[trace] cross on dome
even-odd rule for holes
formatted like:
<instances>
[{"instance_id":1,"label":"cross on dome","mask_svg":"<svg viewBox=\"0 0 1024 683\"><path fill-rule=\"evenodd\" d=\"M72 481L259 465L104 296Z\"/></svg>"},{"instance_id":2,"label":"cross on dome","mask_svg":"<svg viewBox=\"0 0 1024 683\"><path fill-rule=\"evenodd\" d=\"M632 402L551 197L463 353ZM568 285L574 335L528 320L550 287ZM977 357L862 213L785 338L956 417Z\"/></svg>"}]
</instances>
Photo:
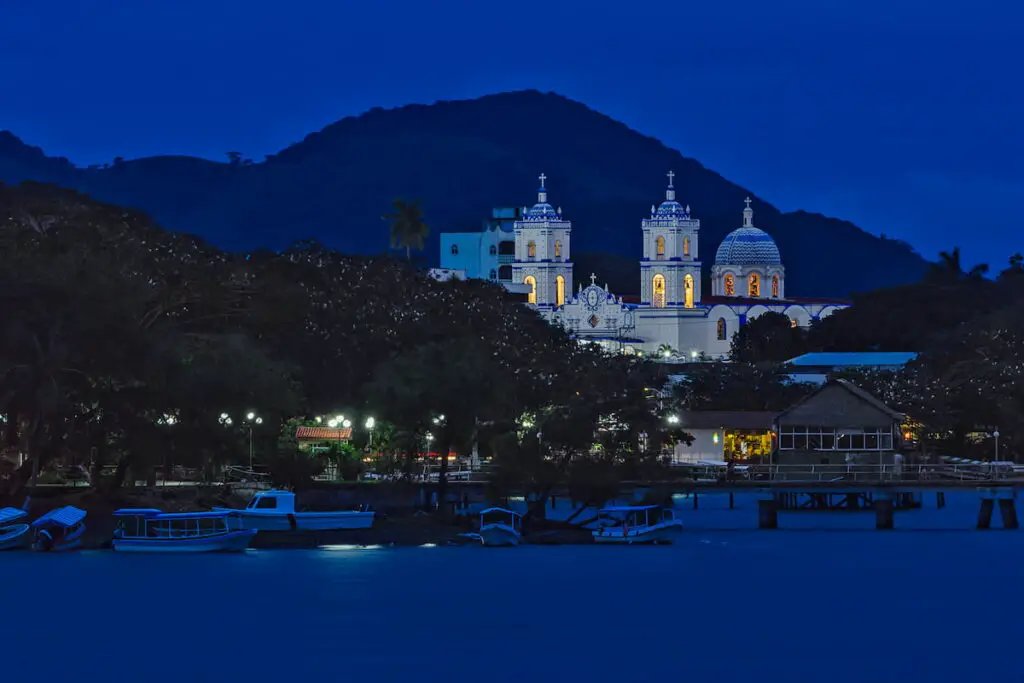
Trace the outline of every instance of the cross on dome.
<instances>
[{"instance_id":1,"label":"cross on dome","mask_svg":"<svg viewBox=\"0 0 1024 683\"><path fill-rule=\"evenodd\" d=\"M749 196L744 200L745 202L746 208L750 209L750 205L752 201Z\"/></svg>"},{"instance_id":2,"label":"cross on dome","mask_svg":"<svg viewBox=\"0 0 1024 683\"><path fill-rule=\"evenodd\" d=\"M674 171L670 170L667 174L667 176L669 179L669 183L668 187L673 188Z\"/></svg>"},{"instance_id":3,"label":"cross on dome","mask_svg":"<svg viewBox=\"0 0 1024 683\"><path fill-rule=\"evenodd\" d=\"M666 191L666 201L675 202L676 198L676 193L675 193L673 180L675 175L674 171L670 170L667 174L669 180L668 187Z\"/></svg>"},{"instance_id":4,"label":"cross on dome","mask_svg":"<svg viewBox=\"0 0 1024 683\"><path fill-rule=\"evenodd\" d=\"M543 190L545 187L545 182L547 178L547 176L543 173L542 172L539 176L540 184L540 188Z\"/></svg>"},{"instance_id":5,"label":"cross on dome","mask_svg":"<svg viewBox=\"0 0 1024 683\"><path fill-rule=\"evenodd\" d=\"M594 285L596 281L596 275L592 273L590 276L591 284L592 285Z\"/></svg>"}]
</instances>

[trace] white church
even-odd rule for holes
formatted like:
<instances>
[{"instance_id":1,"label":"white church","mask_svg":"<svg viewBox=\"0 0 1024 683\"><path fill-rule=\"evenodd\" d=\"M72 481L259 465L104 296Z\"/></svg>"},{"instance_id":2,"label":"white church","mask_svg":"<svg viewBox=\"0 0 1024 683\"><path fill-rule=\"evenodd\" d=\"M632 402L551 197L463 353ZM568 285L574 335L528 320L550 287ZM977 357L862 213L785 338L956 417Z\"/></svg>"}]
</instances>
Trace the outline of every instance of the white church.
<instances>
[{"instance_id":1,"label":"white church","mask_svg":"<svg viewBox=\"0 0 1024 683\"><path fill-rule=\"evenodd\" d=\"M728 355L732 334L747 321L771 310L788 316L794 326L807 326L849 304L835 300L786 298L785 271L777 245L769 235L755 226L749 197L742 213L742 225L727 235L717 249L711 272L711 296L703 296L701 282L700 221L691 215L690 207L677 202L671 173L664 201L640 222L643 255L639 265L640 303L627 303L599 284L592 273L585 283L575 284L571 254L571 222L549 203L545 175L541 174L537 203L523 210L513 224L514 242L509 289L525 291L527 303L554 324L562 325L581 341L596 342L611 349L631 353L670 355L681 359L718 358Z\"/></svg>"}]
</instances>

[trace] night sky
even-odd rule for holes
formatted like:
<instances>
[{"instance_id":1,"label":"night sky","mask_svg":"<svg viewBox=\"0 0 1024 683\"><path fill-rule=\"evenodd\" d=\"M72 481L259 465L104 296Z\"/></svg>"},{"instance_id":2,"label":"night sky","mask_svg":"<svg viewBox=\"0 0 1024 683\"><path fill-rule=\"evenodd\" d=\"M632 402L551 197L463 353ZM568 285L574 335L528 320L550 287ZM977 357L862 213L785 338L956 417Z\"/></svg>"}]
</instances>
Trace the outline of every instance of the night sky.
<instances>
[{"instance_id":1,"label":"night sky","mask_svg":"<svg viewBox=\"0 0 1024 683\"><path fill-rule=\"evenodd\" d=\"M155 154L188 154L220 159L231 149L259 159L346 115L373 107L471 97L511 89L551 90L572 97L678 149L785 210L801 208L851 220L867 230L908 240L927 257L959 244L969 265L983 260L1000 269L1011 252L1024 250L1024 86L1024 4L1014 0L944 3L940 0L732 0L619 2L570 0L496 2L469 0L0 0L0 129L10 129L28 143L82 165ZM663 169L633 169L638 174L662 173Z\"/></svg>"}]
</instances>

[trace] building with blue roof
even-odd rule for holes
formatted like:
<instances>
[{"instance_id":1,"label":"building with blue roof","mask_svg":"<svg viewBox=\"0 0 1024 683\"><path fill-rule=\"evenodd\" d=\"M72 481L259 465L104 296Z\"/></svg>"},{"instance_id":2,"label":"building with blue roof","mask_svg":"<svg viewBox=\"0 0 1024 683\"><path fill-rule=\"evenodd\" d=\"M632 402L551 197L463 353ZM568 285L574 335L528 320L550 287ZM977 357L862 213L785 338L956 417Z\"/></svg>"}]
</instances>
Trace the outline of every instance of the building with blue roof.
<instances>
[{"instance_id":1,"label":"building with blue roof","mask_svg":"<svg viewBox=\"0 0 1024 683\"><path fill-rule=\"evenodd\" d=\"M823 385L831 375L845 371L899 371L919 355L914 352L813 352L791 359L785 363L790 379L797 381Z\"/></svg>"}]
</instances>

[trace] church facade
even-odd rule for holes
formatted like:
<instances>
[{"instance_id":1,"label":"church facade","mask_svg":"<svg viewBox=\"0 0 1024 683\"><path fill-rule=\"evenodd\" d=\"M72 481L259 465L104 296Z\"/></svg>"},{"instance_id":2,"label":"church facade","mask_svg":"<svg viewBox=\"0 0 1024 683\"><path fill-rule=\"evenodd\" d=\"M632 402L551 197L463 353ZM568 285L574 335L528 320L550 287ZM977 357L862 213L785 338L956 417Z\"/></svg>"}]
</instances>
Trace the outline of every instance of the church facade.
<instances>
[{"instance_id":1,"label":"church facade","mask_svg":"<svg viewBox=\"0 0 1024 683\"><path fill-rule=\"evenodd\" d=\"M732 336L743 324L771 310L787 316L794 326L806 326L848 305L842 301L786 297L786 272L774 239L754 225L754 213L747 198L740 227L728 234L716 250L710 270L711 294L702 293L702 268L699 219L677 201L671 171L664 200L639 222L643 251L639 266L639 302L628 302L597 283L597 276L590 274L588 283L574 284L571 244L572 223L549 202L545 176L541 174L537 202L523 211L513 225L515 247L510 283L526 290L527 303L554 324L562 325L580 340L598 343L613 350L670 356L688 359L725 357L729 353Z\"/></svg>"}]
</instances>

